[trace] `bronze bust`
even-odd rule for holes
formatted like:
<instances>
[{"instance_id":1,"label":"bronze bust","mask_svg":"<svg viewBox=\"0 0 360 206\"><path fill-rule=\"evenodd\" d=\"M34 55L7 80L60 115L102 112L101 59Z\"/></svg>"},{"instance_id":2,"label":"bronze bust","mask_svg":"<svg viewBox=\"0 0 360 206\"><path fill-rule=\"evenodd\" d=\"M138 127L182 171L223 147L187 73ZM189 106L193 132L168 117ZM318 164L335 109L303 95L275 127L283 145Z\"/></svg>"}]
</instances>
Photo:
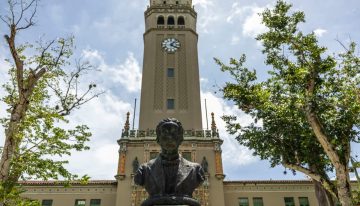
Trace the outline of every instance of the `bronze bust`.
<instances>
[{"instance_id":1,"label":"bronze bust","mask_svg":"<svg viewBox=\"0 0 360 206\"><path fill-rule=\"evenodd\" d=\"M179 155L178 149L183 139L183 135L184 131L180 122L175 119L163 119L158 125L156 129L157 138L156 139L161 148L161 153L155 158L146 163L141 165L134 176L134 180L137 185L144 186L146 190L149 194L149 198L144 201L141 206L166 205L179 205L200 206L199 202L192 198L192 193L205 179L204 171L199 164L188 161Z\"/></svg>"}]
</instances>

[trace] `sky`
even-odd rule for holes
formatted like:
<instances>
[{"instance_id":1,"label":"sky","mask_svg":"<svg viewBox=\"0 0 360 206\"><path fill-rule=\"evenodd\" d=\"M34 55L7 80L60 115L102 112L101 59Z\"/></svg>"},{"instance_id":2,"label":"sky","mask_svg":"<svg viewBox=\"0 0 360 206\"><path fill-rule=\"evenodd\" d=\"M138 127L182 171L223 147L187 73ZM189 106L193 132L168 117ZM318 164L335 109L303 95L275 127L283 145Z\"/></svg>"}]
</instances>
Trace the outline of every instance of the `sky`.
<instances>
[{"instance_id":1,"label":"sky","mask_svg":"<svg viewBox=\"0 0 360 206\"><path fill-rule=\"evenodd\" d=\"M41 38L50 40L55 38L74 35L76 47L75 56L89 61L98 67L99 71L86 76L86 81L96 83L101 90L106 91L103 95L85 105L70 116L71 124L87 124L91 129L93 135L88 144L92 149L84 152L75 152L68 158L69 162L67 169L80 175L87 174L93 179L113 179L116 172L119 147L115 141L120 138L126 115L129 110L133 116L135 97L139 100L140 96L143 50L144 12L150 1L147 0L42 0L39 6L36 18L36 25L18 35L18 42L33 42ZM225 114L234 114L239 116L239 121L243 124L249 124L251 119L238 110L232 103L223 100L218 90L226 81L231 81L230 77L221 71L212 58L216 57L227 63L230 57L238 58L241 54L246 53L248 60L246 65L257 70L260 79L265 79L267 75L267 68L264 64L264 57L261 52L262 47L254 38L265 30L258 15L265 7L271 8L275 5L275 0L192 0L198 14L197 31L199 35L198 45L203 121L205 127L205 112L203 101L207 100L208 113L214 112L217 125L224 143L222 147L225 180L258 180L281 179L307 179L303 174L292 175L289 171L285 176L283 167L270 168L270 164L252 155L251 151L239 145L234 138L226 133L224 122L219 118ZM320 44L329 48L328 53L332 53L342 51L342 47L336 40L346 43L350 41L360 42L360 2L356 0L339 1L335 0L294 0L289 2L293 4L293 10L305 11L307 23L301 25L301 29L305 32L315 32L319 39ZM10 56L4 39L0 39L0 85L8 79L6 74L9 67L3 60ZM0 35L3 36L8 31L4 24L0 24ZM0 102L0 116L4 116L6 107L4 103ZM0 15L5 12L6 0L1 0ZM354 145L352 154L360 154L360 145ZM4 140L3 128L0 128L0 146ZM4 96L4 91L0 89L0 96ZM135 118L139 117L137 109ZM134 126L137 127L137 118Z\"/></svg>"}]
</instances>

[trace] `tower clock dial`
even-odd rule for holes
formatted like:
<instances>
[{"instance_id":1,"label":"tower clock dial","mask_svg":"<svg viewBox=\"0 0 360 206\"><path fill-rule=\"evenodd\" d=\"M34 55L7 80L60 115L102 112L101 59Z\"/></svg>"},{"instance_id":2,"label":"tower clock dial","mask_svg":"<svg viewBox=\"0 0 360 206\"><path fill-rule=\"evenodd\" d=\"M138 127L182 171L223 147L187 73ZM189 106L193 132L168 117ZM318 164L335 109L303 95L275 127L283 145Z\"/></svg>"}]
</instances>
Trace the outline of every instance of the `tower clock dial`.
<instances>
[{"instance_id":1,"label":"tower clock dial","mask_svg":"<svg viewBox=\"0 0 360 206\"><path fill-rule=\"evenodd\" d=\"M165 39L162 43L162 46L166 52L176 52L179 47L180 49L180 43L177 39L173 38L169 38Z\"/></svg>"}]
</instances>

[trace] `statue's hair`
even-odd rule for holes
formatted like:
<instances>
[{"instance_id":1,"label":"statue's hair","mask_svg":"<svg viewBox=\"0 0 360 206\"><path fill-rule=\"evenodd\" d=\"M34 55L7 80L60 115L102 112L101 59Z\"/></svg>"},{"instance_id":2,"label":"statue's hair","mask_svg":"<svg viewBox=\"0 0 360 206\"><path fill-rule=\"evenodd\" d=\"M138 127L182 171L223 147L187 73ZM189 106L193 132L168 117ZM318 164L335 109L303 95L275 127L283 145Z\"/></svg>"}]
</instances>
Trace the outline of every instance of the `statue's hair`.
<instances>
[{"instance_id":1,"label":"statue's hair","mask_svg":"<svg viewBox=\"0 0 360 206\"><path fill-rule=\"evenodd\" d=\"M181 123L176 119L174 118L168 118L166 119L162 119L164 120L160 121L156 128L156 139L157 143L159 140L159 136L161 132L161 128L166 125L172 125L177 126L177 132L176 136L179 140L181 142L183 141L184 137L183 138L184 130Z\"/></svg>"}]
</instances>

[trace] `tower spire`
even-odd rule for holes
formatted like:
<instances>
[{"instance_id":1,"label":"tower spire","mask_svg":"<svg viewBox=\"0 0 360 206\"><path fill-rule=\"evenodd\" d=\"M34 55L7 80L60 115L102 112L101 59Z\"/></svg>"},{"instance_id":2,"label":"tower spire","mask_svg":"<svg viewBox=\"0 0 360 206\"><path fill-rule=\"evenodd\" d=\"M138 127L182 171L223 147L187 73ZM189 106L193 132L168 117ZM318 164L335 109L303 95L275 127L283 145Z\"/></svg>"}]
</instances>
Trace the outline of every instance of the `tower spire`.
<instances>
[{"instance_id":1,"label":"tower spire","mask_svg":"<svg viewBox=\"0 0 360 206\"><path fill-rule=\"evenodd\" d=\"M129 120L130 112L127 112L126 117L127 115L126 120L124 126L123 132L122 136L127 136L125 137L129 136L129 132L130 126Z\"/></svg>"},{"instance_id":2,"label":"tower spire","mask_svg":"<svg viewBox=\"0 0 360 206\"><path fill-rule=\"evenodd\" d=\"M211 125L211 129L213 136L217 136L217 128L214 116L214 114L212 111L211 115L212 121Z\"/></svg>"}]
</instances>

